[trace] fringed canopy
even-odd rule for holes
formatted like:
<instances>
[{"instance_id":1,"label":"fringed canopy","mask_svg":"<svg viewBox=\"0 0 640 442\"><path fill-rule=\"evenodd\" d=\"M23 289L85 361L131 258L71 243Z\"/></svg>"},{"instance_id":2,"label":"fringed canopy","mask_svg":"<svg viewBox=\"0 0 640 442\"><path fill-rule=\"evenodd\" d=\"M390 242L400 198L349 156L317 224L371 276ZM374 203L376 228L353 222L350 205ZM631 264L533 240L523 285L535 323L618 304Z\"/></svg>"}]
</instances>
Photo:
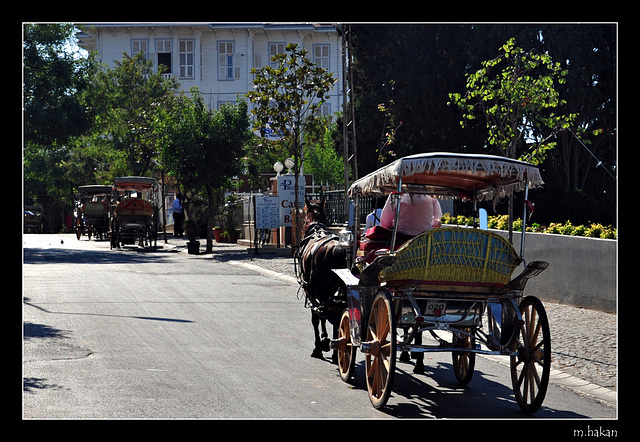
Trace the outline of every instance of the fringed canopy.
<instances>
[{"instance_id":1,"label":"fringed canopy","mask_svg":"<svg viewBox=\"0 0 640 442\"><path fill-rule=\"evenodd\" d=\"M477 201L490 200L508 195L515 191L524 190L526 181L530 189L544 185L537 167L528 163L503 157L489 155L445 153L439 152L418 154L402 158L369 174L353 183L347 192L350 197L357 195L385 195L398 190L398 182L402 177L402 190L417 193L423 193L442 198L471 198L475 195Z\"/></svg>"},{"instance_id":2,"label":"fringed canopy","mask_svg":"<svg viewBox=\"0 0 640 442\"><path fill-rule=\"evenodd\" d=\"M157 179L152 177L132 176L125 177L117 177L114 181L114 188L121 190L127 190L146 189L154 187L158 185Z\"/></svg>"}]
</instances>

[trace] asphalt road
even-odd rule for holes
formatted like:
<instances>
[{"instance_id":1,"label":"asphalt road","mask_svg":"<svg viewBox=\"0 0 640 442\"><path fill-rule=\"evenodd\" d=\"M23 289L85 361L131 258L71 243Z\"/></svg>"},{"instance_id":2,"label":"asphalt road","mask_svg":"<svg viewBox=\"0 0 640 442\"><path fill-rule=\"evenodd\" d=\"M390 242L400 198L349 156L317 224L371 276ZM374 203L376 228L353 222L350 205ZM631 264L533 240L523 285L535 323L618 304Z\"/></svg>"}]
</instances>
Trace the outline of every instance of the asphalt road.
<instances>
[{"instance_id":1,"label":"asphalt road","mask_svg":"<svg viewBox=\"0 0 640 442\"><path fill-rule=\"evenodd\" d=\"M384 412L371 408L366 391L362 355L358 355L355 379L350 385L341 381L334 364L309 357L314 343L309 313L297 295L297 285L284 278L273 277L247 266L209 256L191 256L166 246L157 251L109 250L109 242L78 240L72 235L24 235L23 240L23 419L296 419L491 418L526 419L514 400L508 367L494 359L478 357L473 382L465 388L457 386L451 366L451 354L430 353L425 357L426 375L412 375L412 364L398 363L393 393ZM532 419L569 421L571 428L586 430L587 425L578 419L605 419L605 425L615 426L617 406L552 380L543 407Z\"/></svg>"}]
</instances>

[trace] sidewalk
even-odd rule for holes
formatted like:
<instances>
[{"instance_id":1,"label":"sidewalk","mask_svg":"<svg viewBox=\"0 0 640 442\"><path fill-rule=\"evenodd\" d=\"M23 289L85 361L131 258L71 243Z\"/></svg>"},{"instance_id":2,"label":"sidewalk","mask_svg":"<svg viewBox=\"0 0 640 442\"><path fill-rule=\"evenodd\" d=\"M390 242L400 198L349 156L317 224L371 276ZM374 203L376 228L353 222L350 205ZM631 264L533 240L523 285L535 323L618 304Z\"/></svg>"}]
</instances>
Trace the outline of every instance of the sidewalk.
<instances>
[{"instance_id":1,"label":"sidewalk","mask_svg":"<svg viewBox=\"0 0 640 442\"><path fill-rule=\"evenodd\" d=\"M549 319L552 348L552 372L551 381L611 403L615 403L615 393L617 389L617 340L618 332L617 315L594 310L584 309L542 300ZM273 272L289 276L291 281L295 283L294 267L292 257L266 253L249 255L247 246L213 242L213 254L204 254L206 239L201 241L200 256L219 261L236 261L260 269L265 269L269 276ZM186 238L173 238L172 234L167 234L168 243L164 244L162 233L158 239L158 246L187 253ZM500 361L508 363L508 358L501 357Z\"/></svg>"}]
</instances>

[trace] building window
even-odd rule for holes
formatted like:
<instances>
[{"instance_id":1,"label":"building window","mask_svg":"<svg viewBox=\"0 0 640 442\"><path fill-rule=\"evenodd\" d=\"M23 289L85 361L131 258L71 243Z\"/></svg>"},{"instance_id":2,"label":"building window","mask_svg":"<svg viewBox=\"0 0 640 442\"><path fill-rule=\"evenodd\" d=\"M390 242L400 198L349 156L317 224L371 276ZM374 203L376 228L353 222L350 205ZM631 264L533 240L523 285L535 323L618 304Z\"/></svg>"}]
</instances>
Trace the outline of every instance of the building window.
<instances>
[{"instance_id":1,"label":"building window","mask_svg":"<svg viewBox=\"0 0 640 442\"><path fill-rule=\"evenodd\" d=\"M331 105L328 103L324 103L318 107L316 115L320 117L327 117L331 115Z\"/></svg>"},{"instance_id":2,"label":"building window","mask_svg":"<svg viewBox=\"0 0 640 442\"><path fill-rule=\"evenodd\" d=\"M235 57L234 56L234 42L218 42L219 71L219 80L231 80L239 78L240 74L239 69L234 64Z\"/></svg>"},{"instance_id":3,"label":"building window","mask_svg":"<svg viewBox=\"0 0 640 442\"><path fill-rule=\"evenodd\" d=\"M148 60L148 53L149 49L148 46L148 39L131 39L131 53L133 58L140 52L144 53L144 60Z\"/></svg>"},{"instance_id":4,"label":"building window","mask_svg":"<svg viewBox=\"0 0 640 442\"><path fill-rule=\"evenodd\" d=\"M272 60L273 57L277 55L284 54L286 45L285 43L269 43L269 62L271 67L276 68L278 67L279 63Z\"/></svg>"},{"instance_id":5,"label":"building window","mask_svg":"<svg viewBox=\"0 0 640 442\"><path fill-rule=\"evenodd\" d=\"M329 65L329 45L313 45L313 61L317 66L329 71L330 66Z\"/></svg>"},{"instance_id":6,"label":"building window","mask_svg":"<svg viewBox=\"0 0 640 442\"><path fill-rule=\"evenodd\" d=\"M159 40L156 40L156 46L157 62L158 70L162 66L164 66L164 73L168 74L172 72L172 41L169 39L163 39Z\"/></svg>"},{"instance_id":7,"label":"building window","mask_svg":"<svg viewBox=\"0 0 640 442\"><path fill-rule=\"evenodd\" d=\"M182 78L194 78L194 40L179 40L179 76Z\"/></svg>"}]
</instances>

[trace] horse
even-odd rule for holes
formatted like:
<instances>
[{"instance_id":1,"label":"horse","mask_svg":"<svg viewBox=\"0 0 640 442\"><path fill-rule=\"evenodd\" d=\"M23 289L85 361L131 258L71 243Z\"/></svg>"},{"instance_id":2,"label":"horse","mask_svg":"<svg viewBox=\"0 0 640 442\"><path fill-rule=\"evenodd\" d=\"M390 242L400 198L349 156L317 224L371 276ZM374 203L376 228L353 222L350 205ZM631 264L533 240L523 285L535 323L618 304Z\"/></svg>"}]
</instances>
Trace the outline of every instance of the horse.
<instances>
[{"instance_id":1,"label":"horse","mask_svg":"<svg viewBox=\"0 0 640 442\"><path fill-rule=\"evenodd\" d=\"M326 323L327 319L334 327L334 338L337 338L337 326L343 309L346 305L346 294L342 289L342 284L340 279L331 269L347 268L347 251L338 245L338 237L325 227L326 217L324 209L325 200L324 196L319 202L311 202L305 196L305 218L304 235L296 255L296 273L300 287L305 295L305 305L310 306L314 331L315 343L311 357L323 359L323 351L330 351L330 341L327 334ZM320 334L319 326L323 330Z\"/></svg>"}]
</instances>

